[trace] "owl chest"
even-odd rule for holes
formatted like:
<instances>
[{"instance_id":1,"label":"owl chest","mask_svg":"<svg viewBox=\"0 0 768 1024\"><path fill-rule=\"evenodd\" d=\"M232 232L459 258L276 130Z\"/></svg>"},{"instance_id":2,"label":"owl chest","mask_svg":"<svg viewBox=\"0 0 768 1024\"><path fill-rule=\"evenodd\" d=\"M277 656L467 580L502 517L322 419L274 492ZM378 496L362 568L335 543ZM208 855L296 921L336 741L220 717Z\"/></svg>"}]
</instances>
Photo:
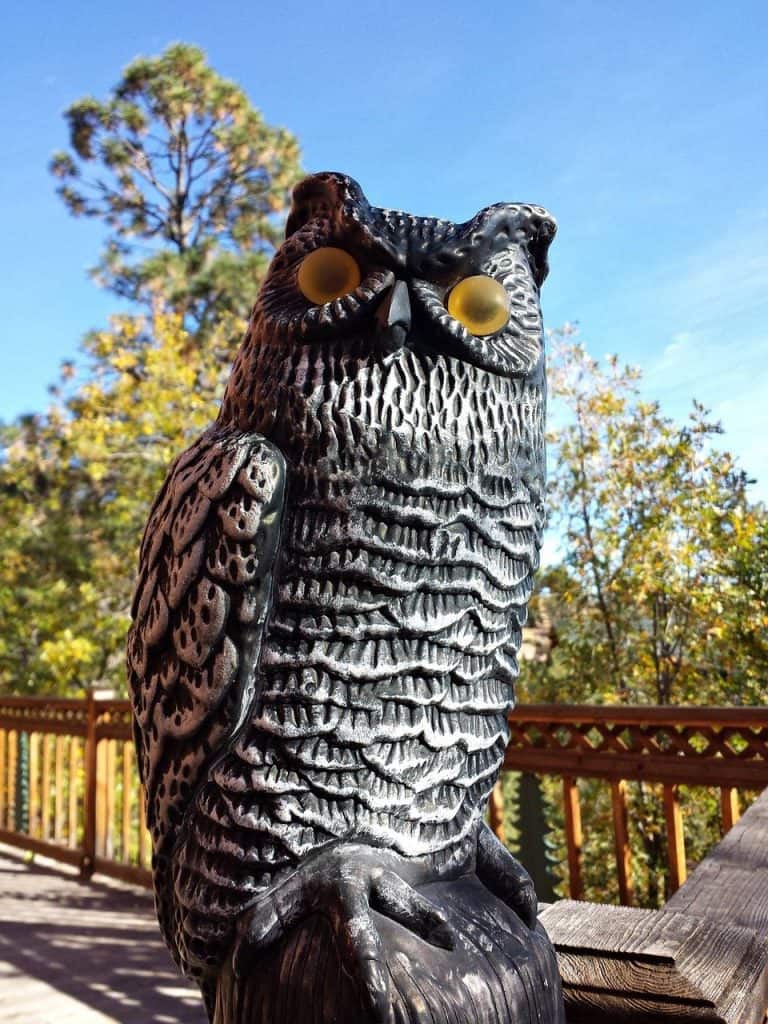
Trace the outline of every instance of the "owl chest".
<instances>
[{"instance_id":1,"label":"owl chest","mask_svg":"<svg viewBox=\"0 0 768 1024\"><path fill-rule=\"evenodd\" d=\"M285 718L280 733L302 735L316 728L348 742L374 742L393 735L447 729L447 719L502 714L511 702L514 661L536 547L530 502L506 503L492 491L480 495L448 478L394 479L381 474L365 482L339 474L330 490L293 505L286 519L276 580L275 599L260 662L265 679L262 708Z\"/></svg>"},{"instance_id":2,"label":"owl chest","mask_svg":"<svg viewBox=\"0 0 768 1024\"><path fill-rule=\"evenodd\" d=\"M423 378L407 400L384 382L345 384L316 405L294 401L284 434L289 476L271 606L258 665L259 697L239 746L262 804L270 792L296 828L370 836L409 853L438 849L464 834L482 807L505 749L520 633L538 549L539 515L529 486L520 473L521 451L533 452L533 415L507 393L488 392L487 401L459 396L460 417L448 415L457 392ZM382 403L382 395L396 396L397 405Z\"/></svg>"},{"instance_id":3,"label":"owl chest","mask_svg":"<svg viewBox=\"0 0 768 1024\"><path fill-rule=\"evenodd\" d=\"M470 681L480 688L501 678L508 685L533 569L538 557L540 521L529 479L537 474L535 437L541 424L541 396L522 382L477 379L477 371L448 372L442 363L428 365L408 353L379 380L362 376L325 391L323 400L294 424L287 506L275 579L274 604L261 661L262 670L290 692L328 693L330 702L352 708L357 700L378 700L379 686L406 679L401 688L434 688L429 705L461 706L454 688Z\"/></svg>"},{"instance_id":4,"label":"owl chest","mask_svg":"<svg viewBox=\"0 0 768 1024\"><path fill-rule=\"evenodd\" d=\"M336 472L290 508L285 523L276 578L276 603L269 636L288 644L393 638L405 642L461 632L468 652L482 653L489 633L497 634L502 620L509 625L509 609L523 597L519 587L529 575L537 550L536 515L528 495L520 492L510 501L503 479L477 478L470 484L457 473L438 473L426 466L422 475L406 473L401 462L393 473L391 463L374 467L366 479L355 473Z\"/></svg>"},{"instance_id":5,"label":"owl chest","mask_svg":"<svg viewBox=\"0 0 768 1024\"><path fill-rule=\"evenodd\" d=\"M478 503L468 491L444 483L438 496L434 476L428 492L420 492L414 480L363 485L349 481L345 502L335 507L326 497L293 508L286 521L272 613L260 660L261 696L252 724L251 743L265 752L249 758L291 768L294 792L281 800L299 822L316 821L336 834L369 835L405 851L426 852L452 842L465 833L486 798L505 748L522 611L527 595L528 562L510 553L509 511Z\"/></svg>"}]
</instances>

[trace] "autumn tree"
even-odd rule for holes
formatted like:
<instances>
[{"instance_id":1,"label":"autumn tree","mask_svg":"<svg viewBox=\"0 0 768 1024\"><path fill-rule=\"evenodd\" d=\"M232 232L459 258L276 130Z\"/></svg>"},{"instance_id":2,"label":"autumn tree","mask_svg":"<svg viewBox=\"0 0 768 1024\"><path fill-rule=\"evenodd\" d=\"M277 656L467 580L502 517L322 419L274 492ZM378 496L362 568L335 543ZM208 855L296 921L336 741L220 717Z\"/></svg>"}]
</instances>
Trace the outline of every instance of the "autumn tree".
<instances>
[{"instance_id":1,"label":"autumn tree","mask_svg":"<svg viewBox=\"0 0 768 1024\"><path fill-rule=\"evenodd\" d=\"M233 324L226 316L214 331L212 343L197 347L176 315L160 314L147 324L140 317L116 317L109 330L89 334L84 344L84 359L78 368L66 365L47 413L25 418L2 430L3 458L0 462L0 514L7 526L0 534L0 686L18 692L72 693L96 680L124 690L123 653L138 542L149 507L172 458L214 419L224 373L216 354L221 348L216 330L226 337Z\"/></svg>"},{"instance_id":2,"label":"autumn tree","mask_svg":"<svg viewBox=\"0 0 768 1024\"><path fill-rule=\"evenodd\" d=\"M300 175L298 142L289 132L268 126L240 88L208 67L203 53L195 47L178 42L157 57L139 59L130 64L106 101L87 96L70 106L65 115L69 127L70 149L54 154L50 168L59 181L58 192L72 214L100 219L108 229L104 252L93 273L100 283L120 296L160 312L176 312L193 333L208 332L224 311L246 318L258 282L279 237L290 190Z\"/></svg>"},{"instance_id":3,"label":"autumn tree","mask_svg":"<svg viewBox=\"0 0 768 1024\"><path fill-rule=\"evenodd\" d=\"M561 543L562 561L545 569L541 582L550 611L554 616L559 640L552 663L540 673L540 685L564 679L561 696L574 700L640 703L756 703L765 697L766 653L762 644L768 613L761 554L765 550L766 510L749 499L749 478L732 454L718 447L723 430L695 400L684 424L664 414L658 402L642 398L639 371L621 365L613 356L602 366L566 333L556 345L550 373L555 425L550 438L550 528Z\"/></svg>"},{"instance_id":4,"label":"autumn tree","mask_svg":"<svg viewBox=\"0 0 768 1024\"><path fill-rule=\"evenodd\" d=\"M550 451L550 528L559 545L560 557L542 571L532 614L545 607L558 639L548 664L525 664L521 684L522 699L575 703L724 704L762 704L766 700L768 672L768 518L765 507L750 500L747 474L721 445L723 430L696 401L682 424L664 413L658 402L643 398L640 373L611 358L602 364L590 357L569 328L555 333L549 377L552 400ZM630 786L631 830L638 898L647 905L659 905L666 896L666 832L657 787L638 783ZM606 786L585 779L583 799L592 808L585 862L588 896L603 901L617 896L612 841L610 797ZM688 831L688 854L695 862L717 838L717 801L704 793L682 790L682 804L694 821ZM556 822L561 795L547 782L553 818Z\"/></svg>"},{"instance_id":5,"label":"autumn tree","mask_svg":"<svg viewBox=\"0 0 768 1024\"><path fill-rule=\"evenodd\" d=\"M0 686L19 692L73 693L96 680L124 687L123 650L138 542L150 503L172 458L214 418L228 369L263 273L281 233L291 187L300 175L297 141L286 131L269 127L237 86L217 75L197 48L176 43L158 57L134 60L106 101L83 98L66 111L72 150L54 155L52 166L63 199L73 214L101 219L107 229L106 245L95 275L100 284L135 304L136 312L114 318L109 328L87 334L78 360L64 364L48 410L20 418L0 431Z\"/></svg>"}]
</instances>

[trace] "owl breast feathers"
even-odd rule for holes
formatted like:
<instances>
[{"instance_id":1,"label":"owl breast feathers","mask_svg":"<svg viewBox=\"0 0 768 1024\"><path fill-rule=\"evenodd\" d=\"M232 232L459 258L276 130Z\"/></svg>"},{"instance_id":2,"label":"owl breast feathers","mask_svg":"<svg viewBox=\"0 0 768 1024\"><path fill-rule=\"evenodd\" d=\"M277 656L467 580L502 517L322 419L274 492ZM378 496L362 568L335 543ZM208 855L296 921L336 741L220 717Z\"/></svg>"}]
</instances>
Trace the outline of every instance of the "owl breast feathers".
<instances>
[{"instance_id":1,"label":"owl breast feathers","mask_svg":"<svg viewBox=\"0 0 768 1024\"><path fill-rule=\"evenodd\" d=\"M218 420L172 467L152 511L142 547L128 657L137 739L154 847L159 914L167 941L185 970L200 977L219 963L242 909L313 851L333 841L358 839L410 857L444 858L476 828L504 754L519 644L543 527L545 385L539 293L555 222L538 206L492 205L464 225L370 207L356 183L338 174L310 177L296 189L285 242L272 262L231 375ZM482 280L472 316L464 323L449 312L453 289L474 277ZM490 334L473 334L492 303L504 322Z\"/></svg>"}]
</instances>

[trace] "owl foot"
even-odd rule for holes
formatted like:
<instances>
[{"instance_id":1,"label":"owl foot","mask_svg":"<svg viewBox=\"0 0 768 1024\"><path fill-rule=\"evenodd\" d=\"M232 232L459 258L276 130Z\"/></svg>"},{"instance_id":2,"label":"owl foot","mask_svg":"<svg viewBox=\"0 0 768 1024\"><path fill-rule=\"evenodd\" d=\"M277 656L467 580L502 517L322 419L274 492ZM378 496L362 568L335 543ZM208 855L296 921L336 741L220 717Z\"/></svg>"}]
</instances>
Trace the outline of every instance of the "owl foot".
<instances>
[{"instance_id":1,"label":"owl foot","mask_svg":"<svg viewBox=\"0 0 768 1024\"><path fill-rule=\"evenodd\" d=\"M476 865L476 874L485 887L512 909L532 931L536 928L538 905L533 881L527 871L509 852L485 823L481 823L477 840Z\"/></svg>"},{"instance_id":2,"label":"owl foot","mask_svg":"<svg viewBox=\"0 0 768 1024\"><path fill-rule=\"evenodd\" d=\"M259 898L240 918L233 956L233 967L236 977L242 977L254 956L282 938L291 927L312 914L321 914L329 920L342 959L359 986L365 1005L374 1021L389 1024L394 1022L385 953L371 910L394 920L432 945L451 950L454 946L454 933L443 914L412 886L427 879L427 870L422 863L400 857L392 852L358 843L335 843L312 854L298 869Z\"/></svg>"}]
</instances>

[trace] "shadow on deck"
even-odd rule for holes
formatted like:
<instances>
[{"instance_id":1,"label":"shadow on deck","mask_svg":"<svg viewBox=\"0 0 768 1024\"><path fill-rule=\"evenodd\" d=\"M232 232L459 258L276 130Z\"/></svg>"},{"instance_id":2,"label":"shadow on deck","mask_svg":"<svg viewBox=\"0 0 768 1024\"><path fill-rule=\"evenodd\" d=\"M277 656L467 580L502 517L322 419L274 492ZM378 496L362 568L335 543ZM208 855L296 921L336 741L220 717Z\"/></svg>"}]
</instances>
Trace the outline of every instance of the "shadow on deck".
<instances>
[{"instance_id":1,"label":"shadow on deck","mask_svg":"<svg viewBox=\"0 0 768 1024\"><path fill-rule=\"evenodd\" d=\"M6 1024L64 1024L70 1022L80 1024L205 1024L206 1019L198 991L179 975L159 935L150 894L140 890L114 884L80 883L77 875L26 862L22 853L0 846L0 1019Z\"/></svg>"}]
</instances>

